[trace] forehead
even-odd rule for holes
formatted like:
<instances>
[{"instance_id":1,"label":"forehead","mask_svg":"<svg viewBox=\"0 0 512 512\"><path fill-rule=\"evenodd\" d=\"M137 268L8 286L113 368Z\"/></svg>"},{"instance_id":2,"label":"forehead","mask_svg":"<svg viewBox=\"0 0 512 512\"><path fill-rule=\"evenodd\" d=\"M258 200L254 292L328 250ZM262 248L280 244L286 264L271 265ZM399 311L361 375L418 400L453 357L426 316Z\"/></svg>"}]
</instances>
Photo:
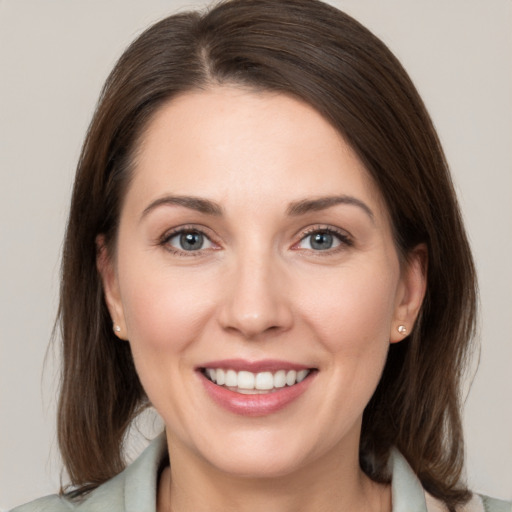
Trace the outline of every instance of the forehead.
<instances>
[{"instance_id":1,"label":"forehead","mask_svg":"<svg viewBox=\"0 0 512 512\"><path fill-rule=\"evenodd\" d=\"M185 93L169 101L158 110L144 132L138 148L131 188L139 195L152 196L165 193L200 194L222 202L243 196L245 202L266 197L269 204L271 200L292 201L303 196L323 196L337 194L354 194L382 209L383 203L379 191L360 160L336 129L308 104L283 94L251 91L231 86Z\"/></svg>"}]
</instances>

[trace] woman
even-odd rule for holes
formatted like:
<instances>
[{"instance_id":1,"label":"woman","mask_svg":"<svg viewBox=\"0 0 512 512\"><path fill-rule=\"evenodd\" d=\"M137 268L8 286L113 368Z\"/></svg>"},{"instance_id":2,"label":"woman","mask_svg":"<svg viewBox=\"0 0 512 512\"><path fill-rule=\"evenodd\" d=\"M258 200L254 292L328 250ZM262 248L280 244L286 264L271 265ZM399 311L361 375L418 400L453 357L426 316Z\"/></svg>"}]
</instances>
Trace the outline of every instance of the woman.
<instances>
[{"instance_id":1,"label":"woman","mask_svg":"<svg viewBox=\"0 0 512 512\"><path fill-rule=\"evenodd\" d=\"M461 482L463 447L459 407L459 387L475 322L475 280L472 260L442 150L423 104L403 69L385 46L364 28L338 10L312 0L248 0L223 3L204 15L183 13L150 27L123 55L108 80L87 137L78 168L64 252L60 313L64 365L59 420L59 446L73 486L65 495L34 502L21 510L73 508L120 510L428 510L509 510L507 503L472 496ZM163 417L167 429L132 466L123 470L122 442L132 419L150 403Z\"/></svg>"}]
</instances>

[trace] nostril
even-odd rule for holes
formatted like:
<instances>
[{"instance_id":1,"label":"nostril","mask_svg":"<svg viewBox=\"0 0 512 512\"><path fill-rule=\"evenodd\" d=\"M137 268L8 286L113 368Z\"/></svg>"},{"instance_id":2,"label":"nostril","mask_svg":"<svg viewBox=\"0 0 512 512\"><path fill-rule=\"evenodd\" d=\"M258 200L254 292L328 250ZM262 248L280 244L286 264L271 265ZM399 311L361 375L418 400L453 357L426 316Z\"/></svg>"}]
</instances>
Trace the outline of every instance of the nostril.
<instances>
[{"instance_id":1,"label":"nostril","mask_svg":"<svg viewBox=\"0 0 512 512\"><path fill-rule=\"evenodd\" d=\"M233 334L235 333L247 339L258 339L262 336L274 335L288 329L292 323L291 302L284 291L288 288L281 282L280 276L274 276L273 266L262 257L254 264L240 265L232 275L226 277L224 291L225 295L221 299L218 319L223 329ZM251 254L252 261L256 257Z\"/></svg>"}]
</instances>

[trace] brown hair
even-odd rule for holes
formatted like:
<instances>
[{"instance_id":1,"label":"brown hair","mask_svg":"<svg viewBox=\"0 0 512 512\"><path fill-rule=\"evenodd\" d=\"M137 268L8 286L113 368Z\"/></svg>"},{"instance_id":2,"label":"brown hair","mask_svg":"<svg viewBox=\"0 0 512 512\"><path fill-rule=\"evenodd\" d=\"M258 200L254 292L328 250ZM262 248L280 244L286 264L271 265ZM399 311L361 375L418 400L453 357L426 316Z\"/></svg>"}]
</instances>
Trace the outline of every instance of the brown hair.
<instances>
[{"instance_id":1,"label":"brown hair","mask_svg":"<svg viewBox=\"0 0 512 512\"><path fill-rule=\"evenodd\" d=\"M184 91L228 83L291 94L316 108L350 143L377 184L389 209L398 251L404 258L419 242L427 244L429 268L426 296L415 328L405 341L391 347L380 383L364 414L360 451L361 467L374 481L387 481L386 463L391 447L396 446L408 460L427 491L446 502L451 509L471 495L460 482L463 460L459 389L473 334L476 309L476 287L474 267L447 165L437 135L420 97L403 68L386 46L355 20L332 7L315 0L235 0L222 2L205 13L186 13L168 17L146 30L123 54L104 86L78 165L64 250L59 318L63 343L63 363L58 425L59 445L68 473L79 494L95 487L124 469L122 450L126 429L148 401L137 376L128 344L120 343L113 334L96 265L96 236L103 233L108 247L113 250L123 194L129 182L134 148L149 120L164 102Z\"/></svg>"}]
</instances>

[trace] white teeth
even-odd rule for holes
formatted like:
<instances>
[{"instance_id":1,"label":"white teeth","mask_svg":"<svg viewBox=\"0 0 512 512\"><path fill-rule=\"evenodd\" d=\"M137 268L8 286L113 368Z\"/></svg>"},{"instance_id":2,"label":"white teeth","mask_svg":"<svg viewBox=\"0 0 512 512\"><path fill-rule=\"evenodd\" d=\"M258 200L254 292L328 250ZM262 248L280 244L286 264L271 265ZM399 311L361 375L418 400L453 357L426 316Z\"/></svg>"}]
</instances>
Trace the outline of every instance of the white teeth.
<instances>
[{"instance_id":1,"label":"white teeth","mask_svg":"<svg viewBox=\"0 0 512 512\"><path fill-rule=\"evenodd\" d=\"M225 383L225 371L222 369L216 369L218 370L214 370L216 375L216 380L215 382L219 385L224 385Z\"/></svg>"},{"instance_id":2,"label":"white teeth","mask_svg":"<svg viewBox=\"0 0 512 512\"><path fill-rule=\"evenodd\" d=\"M286 371L284 370L280 370L274 374L274 387L279 388L283 388L286 384Z\"/></svg>"},{"instance_id":3,"label":"white teeth","mask_svg":"<svg viewBox=\"0 0 512 512\"><path fill-rule=\"evenodd\" d=\"M255 377L253 373L245 371L239 371L238 374L238 378L236 386L241 389L250 390L255 388Z\"/></svg>"},{"instance_id":4,"label":"white teeth","mask_svg":"<svg viewBox=\"0 0 512 512\"><path fill-rule=\"evenodd\" d=\"M238 373L233 370L227 370L225 378L225 385L228 387L237 387L238 385L238 381L237 374Z\"/></svg>"},{"instance_id":5,"label":"white teeth","mask_svg":"<svg viewBox=\"0 0 512 512\"><path fill-rule=\"evenodd\" d=\"M289 386L295 384L296 380L297 373L295 370L291 370L287 372L286 377L286 384Z\"/></svg>"},{"instance_id":6,"label":"white teeth","mask_svg":"<svg viewBox=\"0 0 512 512\"><path fill-rule=\"evenodd\" d=\"M273 389L274 385L274 381L273 376L271 372L264 372L256 374L255 388L259 390L268 390Z\"/></svg>"},{"instance_id":7,"label":"white teeth","mask_svg":"<svg viewBox=\"0 0 512 512\"><path fill-rule=\"evenodd\" d=\"M293 370L279 370L274 373L269 371L254 373L247 371L242 371L226 370L219 368L207 368L204 373L210 380L218 385L223 385L230 388L235 388L242 393L249 393L270 391L276 388L282 388L287 385L292 386L303 381L309 375L310 370L304 369L299 371Z\"/></svg>"},{"instance_id":8,"label":"white teeth","mask_svg":"<svg viewBox=\"0 0 512 512\"><path fill-rule=\"evenodd\" d=\"M297 374L297 383L298 383L305 379L305 378L308 374L308 370L300 370Z\"/></svg>"}]
</instances>

